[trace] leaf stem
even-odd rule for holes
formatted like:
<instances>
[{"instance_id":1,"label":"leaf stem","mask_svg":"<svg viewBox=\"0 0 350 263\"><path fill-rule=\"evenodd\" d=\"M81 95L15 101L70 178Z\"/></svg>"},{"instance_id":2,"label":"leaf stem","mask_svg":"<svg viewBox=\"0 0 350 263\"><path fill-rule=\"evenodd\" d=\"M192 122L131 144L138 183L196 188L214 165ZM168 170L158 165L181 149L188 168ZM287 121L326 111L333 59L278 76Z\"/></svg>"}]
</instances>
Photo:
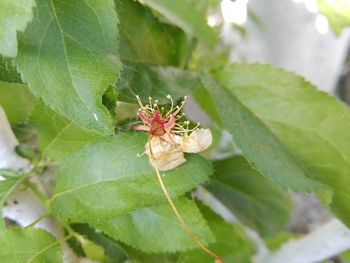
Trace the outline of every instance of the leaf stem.
<instances>
[{"instance_id":1,"label":"leaf stem","mask_svg":"<svg viewBox=\"0 0 350 263\"><path fill-rule=\"evenodd\" d=\"M194 242L205 252L210 256L214 258L215 258L215 263L224 263L223 259L211 251L202 244L188 226L183 219L178 211L169 194L165 186L160 174L158 170L154 167L155 170L157 175L158 180L163 191L168 201L178 220Z\"/></svg>"},{"instance_id":2,"label":"leaf stem","mask_svg":"<svg viewBox=\"0 0 350 263\"><path fill-rule=\"evenodd\" d=\"M64 229L65 227L68 233L68 236L72 237L77 235L76 231L66 222L64 222Z\"/></svg>"},{"instance_id":3,"label":"leaf stem","mask_svg":"<svg viewBox=\"0 0 350 263\"><path fill-rule=\"evenodd\" d=\"M22 183L29 188L38 198L44 205L46 207L48 207L48 201L47 197L42 194L37 188L34 184L27 180Z\"/></svg>"},{"instance_id":4,"label":"leaf stem","mask_svg":"<svg viewBox=\"0 0 350 263\"><path fill-rule=\"evenodd\" d=\"M196 48L197 44L198 44L198 40L194 38L192 38L189 40L189 44L188 49L186 55L183 60L182 65L179 66L184 69L188 69L189 64L192 58L193 53Z\"/></svg>"},{"instance_id":5,"label":"leaf stem","mask_svg":"<svg viewBox=\"0 0 350 263\"><path fill-rule=\"evenodd\" d=\"M46 212L45 213L30 224L25 227L25 228L29 228L34 226L39 222L48 216L49 214L50 213Z\"/></svg>"}]
</instances>

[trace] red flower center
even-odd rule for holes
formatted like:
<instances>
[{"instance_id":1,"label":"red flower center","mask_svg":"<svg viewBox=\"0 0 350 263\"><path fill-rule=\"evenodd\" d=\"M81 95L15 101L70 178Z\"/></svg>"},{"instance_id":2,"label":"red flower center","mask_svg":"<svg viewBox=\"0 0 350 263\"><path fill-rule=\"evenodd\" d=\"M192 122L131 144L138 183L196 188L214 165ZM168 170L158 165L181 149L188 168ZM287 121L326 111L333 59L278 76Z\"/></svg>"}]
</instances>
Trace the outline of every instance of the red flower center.
<instances>
[{"instance_id":1,"label":"red flower center","mask_svg":"<svg viewBox=\"0 0 350 263\"><path fill-rule=\"evenodd\" d=\"M160 112L156 110L156 111L153 112L153 116L149 117L146 116L143 112L139 112L139 116L145 125L149 126L149 133L154 136L161 136L165 134L165 133L169 133L174 126L175 124L175 119L172 114L167 118L163 118L160 113Z\"/></svg>"}]
</instances>

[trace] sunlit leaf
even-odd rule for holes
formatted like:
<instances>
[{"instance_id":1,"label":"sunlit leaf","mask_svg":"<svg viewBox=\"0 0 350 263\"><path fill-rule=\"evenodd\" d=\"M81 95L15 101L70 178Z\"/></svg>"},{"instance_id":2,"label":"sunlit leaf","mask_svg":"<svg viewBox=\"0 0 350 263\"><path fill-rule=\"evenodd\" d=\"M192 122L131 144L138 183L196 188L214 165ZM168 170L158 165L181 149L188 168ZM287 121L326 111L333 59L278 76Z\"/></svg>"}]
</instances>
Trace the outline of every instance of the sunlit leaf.
<instances>
[{"instance_id":1,"label":"sunlit leaf","mask_svg":"<svg viewBox=\"0 0 350 263\"><path fill-rule=\"evenodd\" d=\"M9 0L0 0L0 7L1 5L0 14L0 54L9 57L15 57L17 54L17 31L23 31L26 27L27 23L32 19L32 9L35 4L35 0L15 0L17 1Z\"/></svg>"},{"instance_id":2,"label":"sunlit leaf","mask_svg":"<svg viewBox=\"0 0 350 263\"><path fill-rule=\"evenodd\" d=\"M15 228L11 228L0 232L0 257L2 262L21 263L38 263L55 262L59 263L62 262L62 257L59 242L53 238L50 234L42 230L30 228L24 229Z\"/></svg>"},{"instance_id":3,"label":"sunlit leaf","mask_svg":"<svg viewBox=\"0 0 350 263\"><path fill-rule=\"evenodd\" d=\"M75 234L75 236L78 240L87 258L100 262L104 262L106 261L105 252L103 247L93 242L87 238L81 235L77 234Z\"/></svg>"},{"instance_id":4,"label":"sunlit leaf","mask_svg":"<svg viewBox=\"0 0 350 263\"><path fill-rule=\"evenodd\" d=\"M302 78L295 75L267 65L243 65L229 65L215 72L217 79L239 98L249 109L262 119L287 148L294 158L303 168L307 176L333 188L333 194L331 206L334 213L350 226L350 201L348 193L350 162L350 113L348 107L327 94L316 90L313 86ZM287 172L286 167L281 167L280 172L281 177Z\"/></svg>"},{"instance_id":5,"label":"sunlit leaf","mask_svg":"<svg viewBox=\"0 0 350 263\"><path fill-rule=\"evenodd\" d=\"M345 27L349 27L350 25L350 2L346 0L317 0L320 13L324 14L325 15L329 22L331 27L336 34L339 35Z\"/></svg>"},{"instance_id":6,"label":"sunlit leaf","mask_svg":"<svg viewBox=\"0 0 350 263\"><path fill-rule=\"evenodd\" d=\"M210 46L214 45L217 41L217 38L213 30L207 24L205 16L197 11L196 7L186 0L169 1L167 0L143 0L142 2L159 12L176 25L178 26L188 33L194 36L205 43Z\"/></svg>"},{"instance_id":7,"label":"sunlit leaf","mask_svg":"<svg viewBox=\"0 0 350 263\"><path fill-rule=\"evenodd\" d=\"M222 123L233 135L233 139L248 161L263 175L269 178L275 183L285 189L291 189L297 191L311 191L322 186L307 177L302 169L295 161L287 150L262 121L240 101L236 95L227 88L223 86L207 75L202 75L202 82L210 95L215 106L219 114Z\"/></svg>"},{"instance_id":8,"label":"sunlit leaf","mask_svg":"<svg viewBox=\"0 0 350 263\"><path fill-rule=\"evenodd\" d=\"M88 144L96 141L102 137L101 135L95 132L83 129L71 121L58 114L45 105L41 100L35 106L31 114L29 122L36 130L38 137L38 141L42 156L48 157L60 161L66 156Z\"/></svg>"},{"instance_id":9,"label":"sunlit leaf","mask_svg":"<svg viewBox=\"0 0 350 263\"><path fill-rule=\"evenodd\" d=\"M252 258L255 253L255 246L247 237L242 228L238 225L227 224L226 222L208 208L200 205L200 211L204 216L215 237L216 242L210 244L206 247L220 257L226 262L248 263L252 262ZM151 263L155 262L174 263L210 263L215 262L213 258L207 255L204 251L197 247L197 248L183 252L173 253L148 253L123 245L123 247L131 261L137 263Z\"/></svg>"},{"instance_id":10,"label":"sunlit leaf","mask_svg":"<svg viewBox=\"0 0 350 263\"><path fill-rule=\"evenodd\" d=\"M30 89L36 96L41 98L53 109L73 121L82 128L93 130L102 134L113 134L113 123L108 111L102 104L102 96L107 88L115 83L120 67L120 63L117 50L118 46L118 40L117 19L113 0L98 1L88 0L68 1L38 0L33 20L24 33L19 34L19 52L16 62L23 80L27 82Z\"/></svg>"},{"instance_id":11,"label":"sunlit leaf","mask_svg":"<svg viewBox=\"0 0 350 263\"><path fill-rule=\"evenodd\" d=\"M115 218L115 216L125 214L139 208L165 203L166 199L157 181L154 169L149 163L147 156L137 157L137 153L143 153L147 138L146 134L132 133L105 139L84 148L73 155L68 157L59 169L55 194L52 199L52 212L59 217L77 222L93 222L99 220ZM168 172L164 173L163 180L170 194L174 197L181 195L207 180L211 172L211 165L198 155L188 155L186 163Z\"/></svg>"},{"instance_id":12,"label":"sunlit leaf","mask_svg":"<svg viewBox=\"0 0 350 263\"><path fill-rule=\"evenodd\" d=\"M105 221L99 223L95 223L94 227L102 231L107 235L128 245L149 253L170 252L181 251L196 248L197 244L193 241L178 220L175 215L169 204L167 203L162 205L153 207L140 209L134 212ZM203 217L194 203L187 199L183 198L175 201L175 205L186 223L200 241L205 244L211 243L215 241L213 236Z\"/></svg>"},{"instance_id":13,"label":"sunlit leaf","mask_svg":"<svg viewBox=\"0 0 350 263\"><path fill-rule=\"evenodd\" d=\"M35 99L28 89L26 85L21 84L4 82L0 81L0 104L4 109L9 120L11 124L21 123L26 121L34 105Z\"/></svg>"}]
</instances>

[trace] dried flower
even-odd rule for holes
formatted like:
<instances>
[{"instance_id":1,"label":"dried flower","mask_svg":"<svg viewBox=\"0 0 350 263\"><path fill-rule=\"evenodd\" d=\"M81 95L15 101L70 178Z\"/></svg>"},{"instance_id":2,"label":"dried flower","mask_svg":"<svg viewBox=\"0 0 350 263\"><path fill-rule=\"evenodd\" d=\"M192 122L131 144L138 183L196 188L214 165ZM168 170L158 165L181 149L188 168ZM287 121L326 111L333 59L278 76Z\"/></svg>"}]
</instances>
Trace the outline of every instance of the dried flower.
<instances>
[{"instance_id":1,"label":"dried flower","mask_svg":"<svg viewBox=\"0 0 350 263\"><path fill-rule=\"evenodd\" d=\"M145 152L148 156L151 164L160 171L170 170L180 165L186 161L184 157L184 152L189 153L197 153L205 150L212 144L212 136L210 130L208 129L199 128L199 122L194 128L189 128L190 122L181 120L185 114L181 112L187 98L186 95L180 105L180 106L174 104L173 98L169 94L167 97L171 103L170 109L166 111L164 107L159 108L159 101L155 100L153 104L152 98L149 98L149 104L143 105L138 95L137 97L136 97L140 107L137 112L137 114L142 121L142 125L135 125L132 129L139 131L147 131L149 134L149 140L145 146L146 150Z\"/></svg>"},{"instance_id":2,"label":"dried flower","mask_svg":"<svg viewBox=\"0 0 350 263\"><path fill-rule=\"evenodd\" d=\"M149 139L145 146L145 152L148 156L150 161L156 172L159 183L169 203L177 218L192 239L205 253L214 258L216 263L221 263L225 262L220 257L204 246L187 225L177 209L165 186L159 171L165 171L170 170L180 165L186 161L184 157L184 152L191 153L198 153L208 148L212 142L212 136L210 130L199 128L199 123L193 128L189 129L190 121L180 121L184 115L181 111L186 101L186 95L179 106L175 106L172 98L169 94L167 97L171 102L171 107L167 112L164 107L159 108L157 99L152 104L152 98L149 98L149 104L144 106L138 95L136 97L140 107L137 113L143 124L132 126L135 131L147 131L149 134Z\"/></svg>"}]
</instances>

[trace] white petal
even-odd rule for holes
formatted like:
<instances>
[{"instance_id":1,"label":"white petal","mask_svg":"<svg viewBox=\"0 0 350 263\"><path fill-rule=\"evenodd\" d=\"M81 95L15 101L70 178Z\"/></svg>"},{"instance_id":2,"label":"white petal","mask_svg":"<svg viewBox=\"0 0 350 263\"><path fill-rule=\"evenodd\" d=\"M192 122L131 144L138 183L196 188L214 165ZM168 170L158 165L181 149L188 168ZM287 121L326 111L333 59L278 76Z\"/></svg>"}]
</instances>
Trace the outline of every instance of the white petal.
<instances>
[{"instance_id":1,"label":"white petal","mask_svg":"<svg viewBox=\"0 0 350 263\"><path fill-rule=\"evenodd\" d=\"M146 154L148 155L150 163L159 171L165 171L173 169L180 165L186 161L183 153L181 148L177 145L172 144L164 140L159 137L152 137L150 141L145 145L146 150Z\"/></svg>"},{"instance_id":2,"label":"white petal","mask_svg":"<svg viewBox=\"0 0 350 263\"><path fill-rule=\"evenodd\" d=\"M172 137L174 141L178 143L181 147L182 151L188 153L197 153L206 150L212 143L212 135L210 130L206 129L200 128L191 133L189 136L174 136Z\"/></svg>"}]
</instances>

